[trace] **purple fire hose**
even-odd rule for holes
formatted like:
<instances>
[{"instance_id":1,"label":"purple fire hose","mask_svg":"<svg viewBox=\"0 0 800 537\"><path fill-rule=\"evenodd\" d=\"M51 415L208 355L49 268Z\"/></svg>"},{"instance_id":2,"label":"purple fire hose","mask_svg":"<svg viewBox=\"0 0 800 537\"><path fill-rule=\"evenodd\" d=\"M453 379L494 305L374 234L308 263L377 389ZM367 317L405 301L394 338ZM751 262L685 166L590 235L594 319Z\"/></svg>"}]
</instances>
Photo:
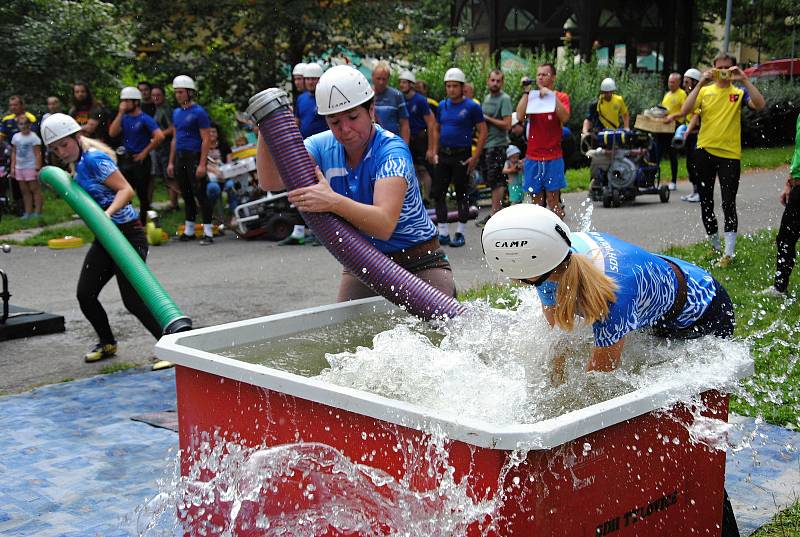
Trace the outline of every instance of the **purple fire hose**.
<instances>
[{"instance_id":1,"label":"purple fire hose","mask_svg":"<svg viewBox=\"0 0 800 537\"><path fill-rule=\"evenodd\" d=\"M345 268L374 291L412 314L425 320L444 317L453 317L464 312L466 307L453 298L427 283L400 266L377 249L350 224L332 213L302 213L304 220L323 244ZM288 190L310 186L317 183L314 166L309 156L289 108L291 101L285 92L276 88L270 88L251 97L247 111L255 120Z\"/></svg>"}]
</instances>

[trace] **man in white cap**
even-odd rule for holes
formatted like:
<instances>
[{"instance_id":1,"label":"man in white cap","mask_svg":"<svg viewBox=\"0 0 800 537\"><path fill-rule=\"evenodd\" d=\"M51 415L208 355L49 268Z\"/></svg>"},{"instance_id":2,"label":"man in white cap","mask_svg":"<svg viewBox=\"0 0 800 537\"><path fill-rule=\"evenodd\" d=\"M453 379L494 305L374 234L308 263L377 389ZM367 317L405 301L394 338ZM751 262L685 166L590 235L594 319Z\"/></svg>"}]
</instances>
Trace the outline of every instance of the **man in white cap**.
<instances>
[{"instance_id":1,"label":"man in white cap","mask_svg":"<svg viewBox=\"0 0 800 537\"><path fill-rule=\"evenodd\" d=\"M297 98L305 91L304 76L304 72L306 67L305 63L302 62L295 65L292 71L293 97L293 101L296 108Z\"/></svg>"},{"instance_id":2,"label":"man in white cap","mask_svg":"<svg viewBox=\"0 0 800 537\"><path fill-rule=\"evenodd\" d=\"M323 73L323 67L314 61L305 65L303 79L305 91L298 96L295 109L295 113L301 133L304 139L315 134L329 129L323 117L317 113L317 106L315 98L316 87L319 80Z\"/></svg>"},{"instance_id":3,"label":"man in white cap","mask_svg":"<svg viewBox=\"0 0 800 537\"><path fill-rule=\"evenodd\" d=\"M416 77L410 70L402 71L399 78L399 87L404 96L409 116L410 140L410 148L417 173L426 195L430 193L435 151L436 121L426 97L415 91Z\"/></svg>"},{"instance_id":4,"label":"man in white cap","mask_svg":"<svg viewBox=\"0 0 800 537\"><path fill-rule=\"evenodd\" d=\"M140 204L139 217L141 224L145 225L153 191L150 152L163 141L164 135L159 126L150 115L142 111L141 104L143 95L137 87L126 87L121 90L118 113L109 127L109 134L113 137L123 136L123 146L126 152L118 157L118 164L122 173L134 188Z\"/></svg>"},{"instance_id":5,"label":"man in white cap","mask_svg":"<svg viewBox=\"0 0 800 537\"><path fill-rule=\"evenodd\" d=\"M629 129L629 113L623 97L616 93L618 87L612 78L606 78L601 82L600 89L600 95L597 101L590 105L587 117L584 121L583 126L582 133L587 134L594 129L596 130L609 129L618 129L622 126L625 130Z\"/></svg>"},{"instance_id":6,"label":"man in white cap","mask_svg":"<svg viewBox=\"0 0 800 537\"><path fill-rule=\"evenodd\" d=\"M194 80L187 75L177 75L172 82L176 100L179 106L173 110L172 118L176 133L172 140L167 175L175 178L180 186L185 205L185 225L184 232L178 239L185 242L195 240L195 222L197 215L197 206L195 199L199 201L203 224L203 237L199 243L204 246L213 244L212 214L213 208L206 195L206 189L208 180L206 164L210 145L210 119L204 108L192 101L196 88Z\"/></svg>"},{"instance_id":7,"label":"man in white cap","mask_svg":"<svg viewBox=\"0 0 800 537\"><path fill-rule=\"evenodd\" d=\"M697 117L690 111L683 115L680 109L674 113L668 114L663 121L668 124L675 120L680 124L686 125L684 148L686 155L686 166L690 182L693 186L693 190L692 194L681 196L681 200L694 203L699 202L700 198L698 191L697 192L698 183L696 167L694 163L694 155L696 151L697 135L699 128L699 116ZM683 74L683 89L687 96L699 82L703 74L697 68L690 68Z\"/></svg>"}]
</instances>

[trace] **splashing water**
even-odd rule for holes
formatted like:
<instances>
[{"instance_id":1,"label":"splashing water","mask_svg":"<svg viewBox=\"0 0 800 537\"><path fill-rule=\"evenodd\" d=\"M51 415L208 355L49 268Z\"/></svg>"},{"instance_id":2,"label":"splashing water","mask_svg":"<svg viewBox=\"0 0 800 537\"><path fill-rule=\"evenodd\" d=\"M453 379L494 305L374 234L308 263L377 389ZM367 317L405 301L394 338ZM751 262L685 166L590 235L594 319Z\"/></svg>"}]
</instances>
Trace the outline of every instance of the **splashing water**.
<instances>
[{"instance_id":1,"label":"splashing water","mask_svg":"<svg viewBox=\"0 0 800 537\"><path fill-rule=\"evenodd\" d=\"M497 424L535 423L649 386L667 386L678 401L710 388L733 389L738 383L736 372L750 362L749 348L745 343L708 337L686 342L665 340L640 331L627 335L620 367L609 373L586 372L585 367L593 341L590 327L583 326L568 334L549 327L541 311L540 303L533 289L525 288L518 291L519 305L515 311L494 309L481 302L472 303L468 313L452 320L443 330L445 335L438 344L408 325L401 325L375 335L372 347L359 347L355 350L325 355L330 367L320 373L319 378L330 383L362 390L420 405L439 413L469 417ZM563 372L554 366L554 358L565 358Z\"/></svg>"},{"instance_id":2,"label":"splashing water","mask_svg":"<svg viewBox=\"0 0 800 537\"><path fill-rule=\"evenodd\" d=\"M444 448L444 436L431 434L423 444L413 446L414 455L425 461L429 474L437 480L437 487L426 491L414 491L407 478L397 479L382 470L354 463L333 447L317 443L302 443L250 448L216 435L213 441L203 442L193 454L187 472L180 476L180 459L175 460L168 475L159 483L160 492L137 509L132 525L137 535L151 537L181 534L230 536L239 535L310 537L334 534L356 534L366 537L378 536L415 537L419 536L446 537L463 534L471 523L483 521L497 511L498 497L475 501L470 497L466 479L456 482Z\"/></svg>"}]
</instances>

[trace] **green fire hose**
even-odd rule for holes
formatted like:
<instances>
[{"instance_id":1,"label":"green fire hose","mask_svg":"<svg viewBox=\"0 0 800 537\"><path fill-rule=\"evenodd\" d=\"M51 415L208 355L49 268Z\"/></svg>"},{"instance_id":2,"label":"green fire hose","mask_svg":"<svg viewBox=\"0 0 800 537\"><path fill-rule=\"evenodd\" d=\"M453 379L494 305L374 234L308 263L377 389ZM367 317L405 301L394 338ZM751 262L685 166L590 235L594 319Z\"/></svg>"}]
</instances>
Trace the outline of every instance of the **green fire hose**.
<instances>
[{"instance_id":1,"label":"green fire hose","mask_svg":"<svg viewBox=\"0 0 800 537\"><path fill-rule=\"evenodd\" d=\"M52 166L46 166L41 172L40 179L53 188L85 222L135 289L166 334L190 330L192 326L191 319L182 313L169 296L133 247L113 222L93 199L62 169Z\"/></svg>"}]
</instances>

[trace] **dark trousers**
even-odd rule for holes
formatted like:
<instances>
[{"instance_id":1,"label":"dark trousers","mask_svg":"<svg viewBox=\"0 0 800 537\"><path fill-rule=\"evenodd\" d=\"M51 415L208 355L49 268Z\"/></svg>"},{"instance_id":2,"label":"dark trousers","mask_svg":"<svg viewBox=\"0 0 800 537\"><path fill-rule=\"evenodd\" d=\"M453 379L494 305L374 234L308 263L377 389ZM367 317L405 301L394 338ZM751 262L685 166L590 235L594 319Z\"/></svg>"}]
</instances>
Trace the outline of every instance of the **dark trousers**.
<instances>
[{"instance_id":1,"label":"dark trousers","mask_svg":"<svg viewBox=\"0 0 800 537\"><path fill-rule=\"evenodd\" d=\"M700 198L702 222L708 235L712 235L718 233L718 225L714 210L714 190L715 178L719 178L724 220L724 232L736 232L738 228L738 218L736 208L736 199L740 178L740 160L717 157L709 153L704 149L698 149L695 154L695 163L699 178L698 191Z\"/></svg>"},{"instance_id":2,"label":"dark trousers","mask_svg":"<svg viewBox=\"0 0 800 537\"><path fill-rule=\"evenodd\" d=\"M435 202L438 222L443 223L447 222L447 212L446 197L449 186L452 182L455 188L458 210L459 222L467 223L469 214L469 204L468 199L469 177L467 166L464 162L471 157L471 148L441 148L438 153L438 162L433 180L431 195Z\"/></svg>"},{"instance_id":3,"label":"dark trousers","mask_svg":"<svg viewBox=\"0 0 800 537\"><path fill-rule=\"evenodd\" d=\"M693 187L693 191L697 192L699 182L697 174L696 163L695 163L697 148L696 146L697 142L697 133L692 133L687 136L685 145L686 159L686 164L689 180Z\"/></svg>"},{"instance_id":4,"label":"dark trousers","mask_svg":"<svg viewBox=\"0 0 800 537\"><path fill-rule=\"evenodd\" d=\"M796 250L796 245L800 236L800 185L793 187L790 192L788 202L784 211L776 241L777 249L777 260L774 287L784 293L788 287L790 277L795 264Z\"/></svg>"},{"instance_id":5,"label":"dark trousers","mask_svg":"<svg viewBox=\"0 0 800 537\"><path fill-rule=\"evenodd\" d=\"M206 188L208 180L207 176L198 179L195 174L199 161L199 153L187 151L177 151L175 156L174 169L174 175L180 187L185 206L185 220L195 223L197 215L197 204L195 198L199 203L204 225L212 223L213 207L206 194Z\"/></svg>"},{"instance_id":6,"label":"dark trousers","mask_svg":"<svg viewBox=\"0 0 800 537\"><path fill-rule=\"evenodd\" d=\"M102 344L114 343L115 339L108 320L107 314L98 298L101 291L114 275L117 281L124 307L135 316L156 339L161 337L162 329L133 287L99 241L95 240L89 249L84 260L77 287L77 296L81 310L96 332ZM137 220L129 223L117 226L135 249L142 259L146 260L148 249L147 241L142 227Z\"/></svg>"},{"instance_id":7,"label":"dark trousers","mask_svg":"<svg viewBox=\"0 0 800 537\"><path fill-rule=\"evenodd\" d=\"M658 153L657 162L659 166L662 159L666 154L669 157L671 169L671 179L674 184L677 180L678 164L677 150L672 147L673 134L665 133L658 133L656 136L656 142Z\"/></svg>"},{"instance_id":8,"label":"dark trousers","mask_svg":"<svg viewBox=\"0 0 800 537\"><path fill-rule=\"evenodd\" d=\"M120 171L134 189L138 198L140 203L139 218L143 225L147 222L147 212L151 206L152 163L150 155L140 162L134 162L130 153L125 159L121 159L120 164Z\"/></svg>"}]
</instances>

